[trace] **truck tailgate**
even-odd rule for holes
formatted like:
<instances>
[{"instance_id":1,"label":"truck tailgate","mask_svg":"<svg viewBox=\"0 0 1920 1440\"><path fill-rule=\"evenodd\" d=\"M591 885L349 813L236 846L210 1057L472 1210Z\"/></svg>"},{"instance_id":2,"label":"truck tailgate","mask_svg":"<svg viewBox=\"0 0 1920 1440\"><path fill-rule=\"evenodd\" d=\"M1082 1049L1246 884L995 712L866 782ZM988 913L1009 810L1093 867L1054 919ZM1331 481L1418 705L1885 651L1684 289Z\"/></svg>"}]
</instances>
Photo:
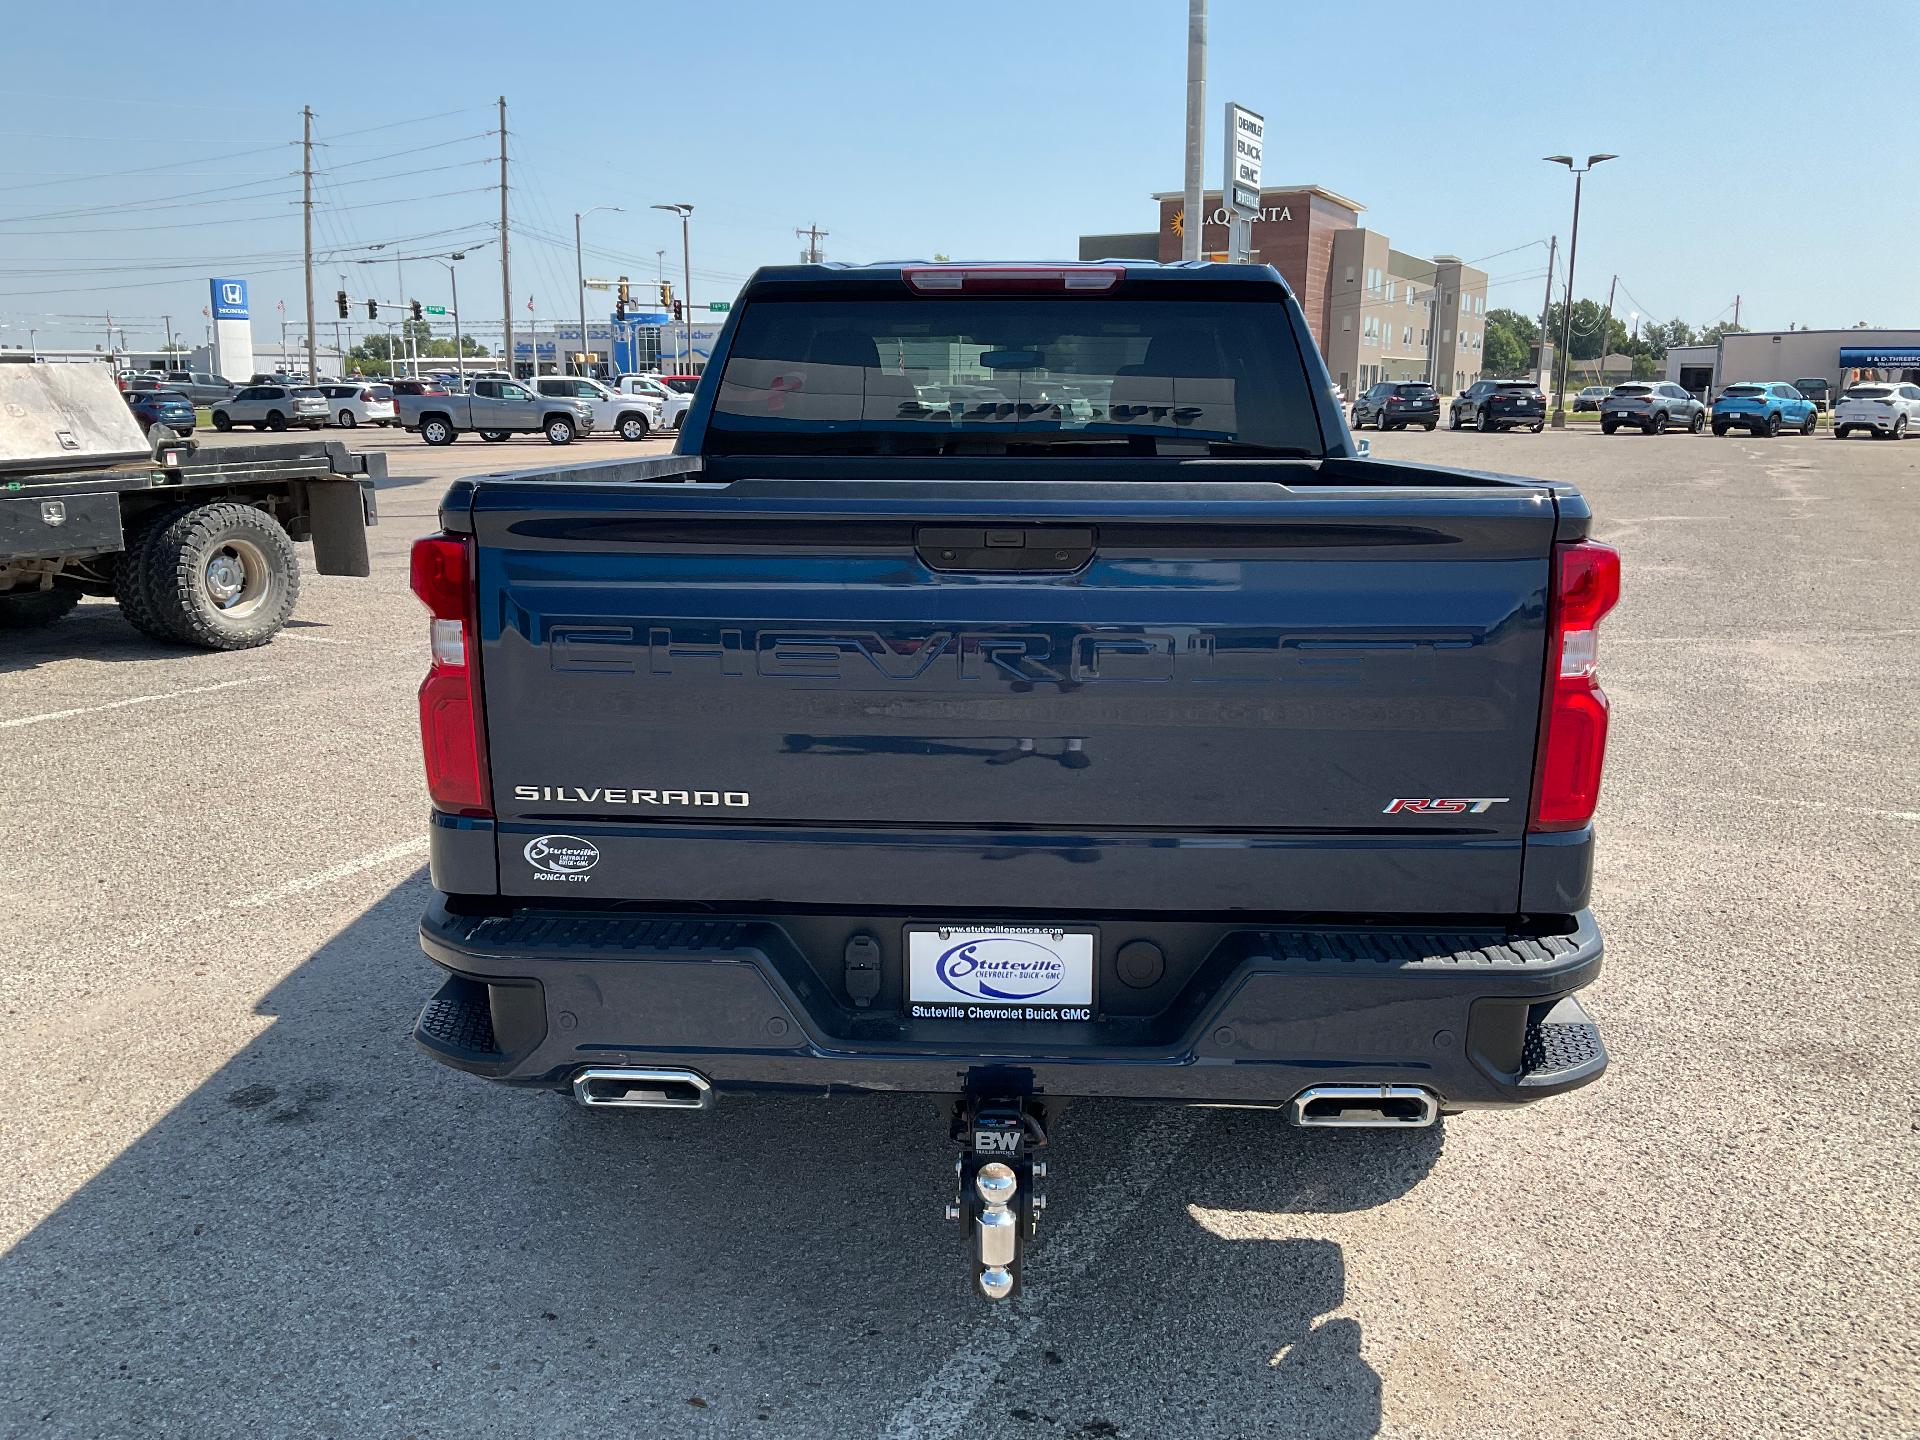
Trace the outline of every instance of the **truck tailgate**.
<instances>
[{"instance_id":1,"label":"truck tailgate","mask_svg":"<svg viewBox=\"0 0 1920 1440\"><path fill-rule=\"evenodd\" d=\"M1516 908L1540 703L1554 503L1545 489L1042 482L923 485L765 480L710 485L620 485L505 479L474 489L483 693L503 894L614 899L977 907L1499 913ZM538 843L555 834L592 854L569 876ZM1394 801L1471 799L1465 809L1394 806Z\"/></svg>"}]
</instances>

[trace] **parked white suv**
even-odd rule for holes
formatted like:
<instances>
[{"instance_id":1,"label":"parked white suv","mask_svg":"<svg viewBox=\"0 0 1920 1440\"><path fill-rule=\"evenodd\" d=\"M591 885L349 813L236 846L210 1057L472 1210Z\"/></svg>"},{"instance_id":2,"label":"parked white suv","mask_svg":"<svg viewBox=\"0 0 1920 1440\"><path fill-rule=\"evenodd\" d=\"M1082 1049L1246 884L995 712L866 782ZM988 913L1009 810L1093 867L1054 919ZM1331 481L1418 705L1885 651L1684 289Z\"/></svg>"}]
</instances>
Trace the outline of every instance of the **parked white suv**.
<instances>
[{"instance_id":1,"label":"parked white suv","mask_svg":"<svg viewBox=\"0 0 1920 1440\"><path fill-rule=\"evenodd\" d=\"M1853 430L1866 430L1878 438L1902 439L1910 432L1920 432L1920 386L1910 382L1865 382L1848 387L1842 394L1834 410L1834 436L1845 440Z\"/></svg>"},{"instance_id":2,"label":"parked white suv","mask_svg":"<svg viewBox=\"0 0 1920 1440\"><path fill-rule=\"evenodd\" d=\"M319 388L327 399L331 424L349 428L363 424L392 427L398 424L392 389L386 384L367 382L322 384Z\"/></svg>"},{"instance_id":3,"label":"parked white suv","mask_svg":"<svg viewBox=\"0 0 1920 1440\"><path fill-rule=\"evenodd\" d=\"M612 433L630 441L642 440L660 424L660 406L644 395L615 393L597 380L579 376L543 376L528 382L543 397L579 399L592 409L594 431Z\"/></svg>"},{"instance_id":4,"label":"parked white suv","mask_svg":"<svg viewBox=\"0 0 1920 1440\"><path fill-rule=\"evenodd\" d=\"M651 398L658 404L661 423L671 430L678 430L693 400L693 392L676 390L663 383L658 376L650 374L629 374L619 377L619 388L622 393Z\"/></svg>"},{"instance_id":5,"label":"parked white suv","mask_svg":"<svg viewBox=\"0 0 1920 1440\"><path fill-rule=\"evenodd\" d=\"M251 424L262 430L283 431L291 425L320 429L329 423L328 399L316 388L276 383L251 385L242 388L228 401L215 405L211 417L214 427L221 432L229 431L237 425Z\"/></svg>"}]
</instances>

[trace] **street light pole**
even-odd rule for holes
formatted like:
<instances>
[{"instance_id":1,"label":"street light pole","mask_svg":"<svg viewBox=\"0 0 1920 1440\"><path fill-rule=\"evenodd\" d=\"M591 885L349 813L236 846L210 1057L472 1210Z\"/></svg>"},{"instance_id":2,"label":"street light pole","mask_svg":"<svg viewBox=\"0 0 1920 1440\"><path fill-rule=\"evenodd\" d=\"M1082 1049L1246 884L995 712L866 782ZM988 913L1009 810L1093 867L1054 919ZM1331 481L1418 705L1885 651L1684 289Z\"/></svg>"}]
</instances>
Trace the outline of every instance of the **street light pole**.
<instances>
[{"instance_id":1,"label":"street light pole","mask_svg":"<svg viewBox=\"0 0 1920 1440\"><path fill-rule=\"evenodd\" d=\"M584 216L603 210L615 213L625 213L621 206L599 205L574 214L576 238L576 276L580 323L580 354L589 351L584 286L581 222ZM575 373L584 373L584 368L577 364ZM538 374L536 354L536 374Z\"/></svg>"},{"instance_id":2,"label":"street light pole","mask_svg":"<svg viewBox=\"0 0 1920 1440\"><path fill-rule=\"evenodd\" d=\"M1569 249L1569 265L1563 315L1563 344L1558 366L1559 380L1555 390L1555 405L1551 424L1558 430L1566 427L1565 392L1569 374L1574 282L1583 176L1599 163L1619 157L1611 153L1590 154L1584 167L1576 167L1571 156L1563 155L1544 157L1547 162L1564 164L1574 176L1576 181L1572 226Z\"/></svg>"},{"instance_id":3,"label":"street light pole","mask_svg":"<svg viewBox=\"0 0 1920 1440\"><path fill-rule=\"evenodd\" d=\"M456 370L463 390L466 384L464 348L457 289L457 272L453 262L466 258L466 252L456 251L445 257L432 257L449 271L456 346Z\"/></svg>"},{"instance_id":4,"label":"street light pole","mask_svg":"<svg viewBox=\"0 0 1920 1440\"><path fill-rule=\"evenodd\" d=\"M1190 262L1201 259L1204 219L1201 213L1204 203L1205 87L1207 37L1207 0L1189 0L1185 139L1184 208L1181 259Z\"/></svg>"},{"instance_id":5,"label":"street light pole","mask_svg":"<svg viewBox=\"0 0 1920 1440\"><path fill-rule=\"evenodd\" d=\"M694 207L687 203L655 204L649 208L677 213L682 220L683 234L683 305L685 321L684 330L683 373L688 373L692 364L692 310L689 223Z\"/></svg>"}]
</instances>

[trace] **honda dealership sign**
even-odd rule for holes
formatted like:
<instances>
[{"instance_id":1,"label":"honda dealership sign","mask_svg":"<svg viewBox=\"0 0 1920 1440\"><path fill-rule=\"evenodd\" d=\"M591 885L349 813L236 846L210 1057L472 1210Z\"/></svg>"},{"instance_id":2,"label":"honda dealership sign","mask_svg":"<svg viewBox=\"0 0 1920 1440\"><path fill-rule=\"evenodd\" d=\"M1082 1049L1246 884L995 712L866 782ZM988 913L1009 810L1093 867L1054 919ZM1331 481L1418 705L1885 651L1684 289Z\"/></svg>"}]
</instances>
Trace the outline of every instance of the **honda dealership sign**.
<instances>
[{"instance_id":1,"label":"honda dealership sign","mask_svg":"<svg viewBox=\"0 0 1920 1440\"><path fill-rule=\"evenodd\" d=\"M248 304L246 280L215 278L210 281L212 317L217 320L229 319L246 320L250 314Z\"/></svg>"},{"instance_id":2,"label":"honda dealership sign","mask_svg":"<svg viewBox=\"0 0 1920 1440\"><path fill-rule=\"evenodd\" d=\"M210 302L208 313L213 323L214 370L224 378L238 382L245 382L255 372L255 356L251 332L247 282L242 279L210 278Z\"/></svg>"}]
</instances>

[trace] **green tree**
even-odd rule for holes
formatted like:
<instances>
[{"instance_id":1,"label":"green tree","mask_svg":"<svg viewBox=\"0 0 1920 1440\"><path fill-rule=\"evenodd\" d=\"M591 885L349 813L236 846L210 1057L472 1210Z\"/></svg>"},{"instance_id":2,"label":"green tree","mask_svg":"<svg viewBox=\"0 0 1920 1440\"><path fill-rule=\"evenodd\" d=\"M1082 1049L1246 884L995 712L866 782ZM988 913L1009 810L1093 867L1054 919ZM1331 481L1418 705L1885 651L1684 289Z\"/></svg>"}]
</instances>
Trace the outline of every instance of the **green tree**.
<instances>
[{"instance_id":1,"label":"green tree","mask_svg":"<svg viewBox=\"0 0 1920 1440\"><path fill-rule=\"evenodd\" d=\"M1698 344L1715 344L1724 335L1734 333L1745 333L1748 327L1731 322L1716 322L1700 332Z\"/></svg>"},{"instance_id":2,"label":"green tree","mask_svg":"<svg viewBox=\"0 0 1920 1440\"><path fill-rule=\"evenodd\" d=\"M1676 318L1665 322L1649 322L1641 327L1641 336L1654 358L1664 358L1668 349L1699 344L1693 327L1683 320Z\"/></svg>"},{"instance_id":3,"label":"green tree","mask_svg":"<svg viewBox=\"0 0 1920 1440\"><path fill-rule=\"evenodd\" d=\"M1610 323L1602 304L1591 300L1576 301L1572 309L1573 324L1569 353L1574 361L1596 361L1605 353L1624 353L1629 339L1626 325L1618 315L1612 317ZM1549 311L1549 330L1554 343L1558 343L1563 333L1566 313L1564 304L1556 303ZM1606 344L1602 343L1603 322L1606 328Z\"/></svg>"},{"instance_id":4,"label":"green tree","mask_svg":"<svg viewBox=\"0 0 1920 1440\"><path fill-rule=\"evenodd\" d=\"M1538 321L1532 317L1508 308L1500 308L1487 312L1486 322L1489 328L1497 323L1512 334L1525 346L1531 347L1538 341Z\"/></svg>"},{"instance_id":5,"label":"green tree","mask_svg":"<svg viewBox=\"0 0 1920 1440\"><path fill-rule=\"evenodd\" d=\"M1494 377L1516 377L1525 373L1530 357L1529 344L1520 337L1513 328L1496 318L1497 313L1487 315L1482 360L1483 374Z\"/></svg>"}]
</instances>

